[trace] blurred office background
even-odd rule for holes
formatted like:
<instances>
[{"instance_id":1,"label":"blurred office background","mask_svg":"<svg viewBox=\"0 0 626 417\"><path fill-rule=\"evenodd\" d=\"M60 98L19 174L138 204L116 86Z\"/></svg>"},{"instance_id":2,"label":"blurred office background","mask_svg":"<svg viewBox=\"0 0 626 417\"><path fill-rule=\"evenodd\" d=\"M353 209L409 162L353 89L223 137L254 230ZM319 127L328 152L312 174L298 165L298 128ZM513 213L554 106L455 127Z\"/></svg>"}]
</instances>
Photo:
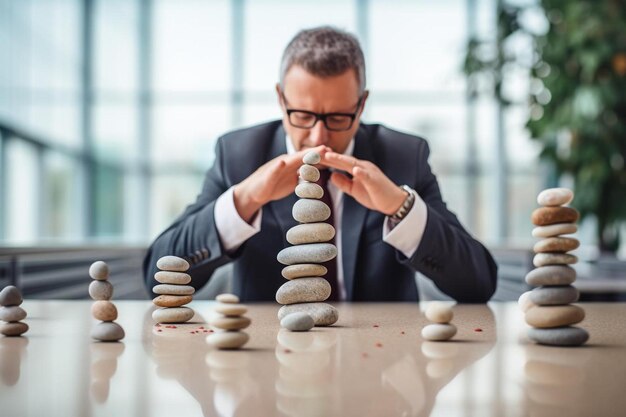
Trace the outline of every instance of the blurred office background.
<instances>
[{"instance_id":1,"label":"blurred office background","mask_svg":"<svg viewBox=\"0 0 626 417\"><path fill-rule=\"evenodd\" d=\"M370 99L363 118L428 138L431 148L431 164L439 179L444 198L471 232L499 254L505 272L510 253L516 253L518 272L528 268L528 251L532 246L530 215L540 189L560 183L539 160L540 145L531 139L525 124L531 110L526 97L531 84L527 73L511 71L509 89L510 104L504 109L492 92L473 94L463 70L469 39L496 39L498 0L325 0L288 2L273 0L0 0L0 253L5 276L39 271L39 285L46 281L44 271L58 259L74 260L67 250L84 250L90 260L109 257L112 262L124 254L133 253L124 270L138 281L137 262L148 243L174 219L199 193L205 171L212 165L215 138L229 130L281 117L273 88L277 80L280 56L289 39L300 29L329 23L357 34L366 54ZM525 19L536 31L547 30L548 23L539 5L530 8ZM578 237L589 247L596 245L593 217L585 222ZM68 296L59 283L49 296ZM76 272L65 276L84 275L84 264L75 262ZM523 39L508 47L528 48Z\"/></svg>"}]
</instances>

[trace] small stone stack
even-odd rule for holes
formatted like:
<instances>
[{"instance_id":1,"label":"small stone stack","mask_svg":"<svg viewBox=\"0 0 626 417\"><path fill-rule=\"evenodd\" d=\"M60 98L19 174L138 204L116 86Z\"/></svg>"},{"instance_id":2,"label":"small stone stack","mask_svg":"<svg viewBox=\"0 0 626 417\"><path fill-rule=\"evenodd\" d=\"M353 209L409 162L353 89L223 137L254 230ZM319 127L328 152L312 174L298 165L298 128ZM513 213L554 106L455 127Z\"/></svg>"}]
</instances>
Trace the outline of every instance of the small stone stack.
<instances>
[{"instance_id":1,"label":"small stone stack","mask_svg":"<svg viewBox=\"0 0 626 417\"><path fill-rule=\"evenodd\" d=\"M233 294L220 294L215 298L219 303L213 310L218 314L209 321L210 325L219 330L208 336L206 341L211 345L220 349L238 349L247 343L249 339L249 335L241 330L247 328L252 321L243 315L247 312L247 307L243 305L239 304L239 298Z\"/></svg>"},{"instance_id":2,"label":"small stone stack","mask_svg":"<svg viewBox=\"0 0 626 417\"><path fill-rule=\"evenodd\" d=\"M586 330L571 325L581 322L585 316L585 312L581 307L569 304L578 301L579 291L571 285L576 280L576 271L568 265L577 263L577 256L566 253L579 247L578 239L562 236L577 232L576 222L580 215L574 208L564 206L571 202L574 196L571 190L564 188L555 188L542 191L538 196L537 201L542 207L535 210L532 214L531 220L536 227L532 232L533 236L543 239L534 245L535 256L532 262L536 268L526 275L527 284L538 287L520 297L520 305L525 312L525 321L534 328L529 330L528 337L536 343L548 345L567 346L575 346L583 344L588 340L589 336Z\"/></svg>"},{"instance_id":3,"label":"small stone stack","mask_svg":"<svg viewBox=\"0 0 626 417\"><path fill-rule=\"evenodd\" d=\"M300 199L293 205L292 215L300 224L289 229L286 235L287 241L293 245L280 251L277 256L277 260L286 266L282 271L283 277L289 280L279 288L276 294L276 301L284 306L278 312L279 321L293 312L306 312L313 318L316 326L326 326L334 324L338 318L338 312L334 307L323 302L331 296L331 286L323 276L329 271L321 264L337 257L337 247L330 242L335 236L334 226L324 222L331 217L331 208L321 200L324 194L323 188L315 183L320 177L320 172L314 165L319 163L321 159L319 153L311 151L303 157L303 164L299 170L300 182L294 191Z\"/></svg>"},{"instance_id":4,"label":"small stone stack","mask_svg":"<svg viewBox=\"0 0 626 417\"><path fill-rule=\"evenodd\" d=\"M108 281L109 275L109 269L107 264L102 261L96 261L89 267L89 275L93 280L89 287L89 295L95 301L92 306L92 316L96 319L102 321L92 328L91 336L93 339L105 342L115 342L124 338L125 333L122 327L113 321L118 317L116 306L110 301L113 295L113 285Z\"/></svg>"},{"instance_id":5,"label":"small stone stack","mask_svg":"<svg viewBox=\"0 0 626 417\"><path fill-rule=\"evenodd\" d=\"M17 287L11 285L4 288L0 293L0 320L5 322L0 327L0 333L5 336L19 336L28 331L29 327L27 324L21 321L26 318L27 314L25 310L20 307L23 301L22 295L20 291Z\"/></svg>"},{"instance_id":6,"label":"small stone stack","mask_svg":"<svg viewBox=\"0 0 626 417\"><path fill-rule=\"evenodd\" d=\"M185 272L191 267L186 260L175 256L164 256L157 261L157 268L161 270L156 273L154 277L160 284L153 287L153 292L159 295L152 300L154 304L161 307L152 313L152 318L158 323L184 323L191 319L195 313L193 309L183 306L189 303L193 300L192 294L195 292L195 288L188 285L191 281L191 276Z\"/></svg>"},{"instance_id":7,"label":"small stone stack","mask_svg":"<svg viewBox=\"0 0 626 417\"><path fill-rule=\"evenodd\" d=\"M457 330L456 326L450 323L453 317L452 307L448 304L443 302L433 301L428 304L425 313L425 315L428 320L435 323L426 325L422 330L421 334L424 339L432 341L445 341L451 339L456 334Z\"/></svg>"}]
</instances>

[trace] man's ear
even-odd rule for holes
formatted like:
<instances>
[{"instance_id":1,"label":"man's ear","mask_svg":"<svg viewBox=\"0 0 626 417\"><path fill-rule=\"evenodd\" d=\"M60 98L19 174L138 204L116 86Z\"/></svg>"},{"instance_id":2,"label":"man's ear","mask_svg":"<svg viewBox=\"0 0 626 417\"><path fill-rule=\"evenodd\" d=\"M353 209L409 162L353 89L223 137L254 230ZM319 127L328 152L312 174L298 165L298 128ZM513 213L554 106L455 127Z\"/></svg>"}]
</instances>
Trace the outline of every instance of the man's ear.
<instances>
[{"instance_id":1,"label":"man's ear","mask_svg":"<svg viewBox=\"0 0 626 417\"><path fill-rule=\"evenodd\" d=\"M362 114L364 110L365 106L365 104L369 96L369 90L366 90L363 92L361 106L360 110L360 114Z\"/></svg>"},{"instance_id":2,"label":"man's ear","mask_svg":"<svg viewBox=\"0 0 626 417\"><path fill-rule=\"evenodd\" d=\"M277 96L279 106L282 107L282 90L280 84L281 83L276 83L275 88Z\"/></svg>"}]
</instances>

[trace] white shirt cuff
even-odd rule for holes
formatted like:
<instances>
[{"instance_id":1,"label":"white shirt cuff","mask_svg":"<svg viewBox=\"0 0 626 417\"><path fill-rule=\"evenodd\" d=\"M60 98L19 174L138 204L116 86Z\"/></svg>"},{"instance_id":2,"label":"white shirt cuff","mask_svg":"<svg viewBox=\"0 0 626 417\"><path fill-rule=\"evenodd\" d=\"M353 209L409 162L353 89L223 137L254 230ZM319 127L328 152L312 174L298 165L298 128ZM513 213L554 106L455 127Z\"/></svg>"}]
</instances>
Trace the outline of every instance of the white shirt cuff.
<instances>
[{"instance_id":1,"label":"white shirt cuff","mask_svg":"<svg viewBox=\"0 0 626 417\"><path fill-rule=\"evenodd\" d=\"M387 217L383 227L383 241L390 245L401 252L409 259L414 254L420 243L426 226L427 218L427 208L425 203L414 190L415 200L413 206L405 218L392 229L390 223L389 217Z\"/></svg>"},{"instance_id":2,"label":"white shirt cuff","mask_svg":"<svg viewBox=\"0 0 626 417\"><path fill-rule=\"evenodd\" d=\"M234 187L231 187L216 200L214 211L214 215L215 223L222 245L227 252L233 252L239 248L244 242L261 230L262 207L254 217L250 225L240 217L236 209L234 201Z\"/></svg>"}]
</instances>

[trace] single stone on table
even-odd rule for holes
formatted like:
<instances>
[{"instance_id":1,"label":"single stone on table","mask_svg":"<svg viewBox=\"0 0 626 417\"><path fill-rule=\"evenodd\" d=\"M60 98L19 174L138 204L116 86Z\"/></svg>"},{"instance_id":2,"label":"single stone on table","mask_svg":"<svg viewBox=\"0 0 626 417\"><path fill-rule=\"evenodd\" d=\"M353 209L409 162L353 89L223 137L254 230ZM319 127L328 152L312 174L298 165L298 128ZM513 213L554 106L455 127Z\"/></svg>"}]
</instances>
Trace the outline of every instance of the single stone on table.
<instances>
[{"instance_id":1,"label":"single stone on table","mask_svg":"<svg viewBox=\"0 0 626 417\"><path fill-rule=\"evenodd\" d=\"M233 304L239 303L239 297L236 295L228 293L222 293L224 294L219 294L216 298L216 300L222 303L226 303Z\"/></svg>"},{"instance_id":2,"label":"single stone on table","mask_svg":"<svg viewBox=\"0 0 626 417\"><path fill-rule=\"evenodd\" d=\"M289 330L294 331L307 331L314 327L315 323L313 318L308 314L304 312L294 312L284 317L280 322L281 326Z\"/></svg>"},{"instance_id":3,"label":"single stone on table","mask_svg":"<svg viewBox=\"0 0 626 417\"><path fill-rule=\"evenodd\" d=\"M190 286L182 285L159 284L153 287L153 291L155 294L172 295L192 295L195 291L194 287Z\"/></svg>"},{"instance_id":4,"label":"single stone on table","mask_svg":"<svg viewBox=\"0 0 626 417\"><path fill-rule=\"evenodd\" d=\"M17 322L22 320L26 318L27 314L25 310L18 306L11 306L7 307L0 307L0 320L8 322Z\"/></svg>"},{"instance_id":5,"label":"single stone on table","mask_svg":"<svg viewBox=\"0 0 626 417\"><path fill-rule=\"evenodd\" d=\"M114 304L109 301L103 300L98 301L94 302L91 309L92 315L95 319L107 322L116 320L118 316L117 308Z\"/></svg>"},{"instance_id":6,"label":"single stone on table","mask_svg":"<svg viewBox=\"0 0 626 417\"><path fill-rule=\"evenodd\" d=\"M92 263L89 269L89 275L92 279L97 280L107 280L109 276L109 270L108 266L105 262L101 261L97 261Z\"/></svg>"},{"instance_id":7,"label":"single stone on table","mask_svg":"<svg viewBox=\"0 0 626 417\"><path fill-rule=\"evenodd\" d=\"M217 332L212 334L207 337L207 343L212 346L221 349L236 349L241 347L247 343L249 339L248 334L244 332L234 331L226 331L222 332Z\"/></svg>"},{"instance_id":8,"label":"single stone on table","mask_svg":"<svg viewBox=\"0 0 626 417\"><path fill-rule=\"evenodd\" d=\"M175 307L173 308L161 308L153 311L152 316L153 320L159 323L181 323L185 322L189 320L194 316L194 312L191 308L185 307Z\"/></svg>"},{"instance_id":9,"label":"single stone on table","mask_svg":"<svg viewBox=\"0 0 626 417\"><path fill-rule=\"evenodd\" d=\"M160 270L169 271L173 271L184 272L188 270L190 266L186 260L179 257L169 255L160 258L157 262L157 266Z\"/></svg>"},{"instance_id":10,"label":"single stone on table","mask_svg":"<svg viewBox=\"0 0 626 417\"><path fill-rule=\"evenodd\" d=\"M304 164L314 165L319 163L321 161L321 157L318 152L314 151L309 151L304 155L302 160Z\"/></svg>"},{"instance_id":11,"label":"single stone on table","mask_svg":"<svg viewBox=\"0 0 626 417\"><path fill-rule=\"evenodd\" d=\"M282 305L306 302L318 302L325 301L331 295L331 287L327 280L323 278L312 278L301 278L285 282L278 290L276 294L276 301Z\"/></svg>"},{"instance_id":12,"label":"single stone on table","mask_svg":"<svg viewBox=\"0 0 626 417\"><path fill-rule=\"evenodd\" d=\"M433 301L428 303L425 311L425 315L427 319L433 322L443 324L448 323L453 319L453 314L452 307L448 304L444 302Z\"/></svg>"},{"instance_id":13,"label":"single stone on table","mask_svg":"<svg viewBox=\"0 0 626 417\"><path fill-rule=\"evenodd\" d=\"M304 224L297 225L289 229L286 234L286 238L289 243L293 245L297 245L309 243L318 243L331 241L335 235L335 228L331 225L327 223L310 223Z\"/></svg>"},{"instance_id":14,"label":"single stone on table","mask_svg":"<svg viewBox=\"0 0 626 417\"><path fill-rule=\"evenodd\" d=\"M89 294L92 299L97 300L110 300L113 295L113 285L108 281L101 281L93 280L89 286Z\"/></svg>"},{"instance_id":15,"label":"single stone on table","mask_svg":"<svg viewBox=\"0 0 626 417\"><path fill-rule=\"evenodd\" d=\"M536 288L531 291L530 300L537 305L566 305L578 301L579 297L579 290L571 285L567 285L565 286L547 286Z\"/></svg>"},{"instance_id":16,"label":"single stone on table","mask_svg":"<svg viewBox=\"0 0 626 417\"><path fill-rule=\"evenodd\" d=\"M240 304L235 304L221 303L214 306L214 311L215 311L226 316L241 316L247 312L247 306Z\"/></svg>"},{"instance_id":17,"label":"single stone on table","mask_svg":"<svg viewBox=\"0 0 626 417\"><path fill-rule=\"evenodd\" d=\"M569 285L576 280L576 270L566 265L549 265L547 266L543 266L532 270L526 275L525 280L528 285L535 286Z\"/></svg>"},{"instance_id":18,"label":"single stone on table","mask_svg":"<svg viewBox=\"0 0 626 417\"><path fill-rule=\"evenodd\" d=\"M324 192L322 187L315 183L306 182L302 182L296 186L295 191L296 195L301 198L320 199L324 196Z\"/></svg>"},{"instance_id":19,"label":"single stone on table","mask_svg":"<svg viewBox=\"0 0 626 417\"><path fill-rule=\"evenodd\" d=\"M579 260L575 255L560 253L538 253L533 257L533 262L534 266L539 267L550 265L559 265L574 264Z\"/></svg>"},{"instance_id":20,"label":"single stone on table","mask_svg":"<svg viewBox=\"0 0 626 417\"><path fill-rule=\"evenodd\" d=\"M559 346L578 346L584 344L589 338L589 333L584 329L578 327L568 326L566 327L562 327L546 329L532 328L528 329L528 337L533 341L540 344Z\"/></svg>"},{"instance_id":21,"label":"single stone on table","mask_svg":"<svg viewBox=\"0 0 626 417\"><path fill-rule=\"evenodd\" d=\"M457 328L452 324L429 324L424 327L421 332L422 337L427 340L436 341L443 341L448 340L454 336L457 332Z\"/></svg>"},{"instance_id":22,"label":"single stone on table","mask_svg":"<svg viewBox=\"0 0 626 417\"><path fill-rule=\"evenodd\" d=\"M535 306L537 306L531 301L530 297L530 293L533 291L527 291L522 294L521 295L518 300L518 305L522 311L522 312L526 313L529 309Z\"/></svg>"},{"instance_id":23,"label":"single stone on table","mask_svg":"<svg viewBox=\"0 0 626 417\"><path fill-rule=\"evenodd\" d=\"M572 190L565 188L550 188L552 189L547 189L540 192L537 198L538 205L546 206L559 206L567 204L571 202L574 196Z\"/></svg>"},{"instance_id":24,"label":"single stone on table","mask_svg":"<svg viewBox=\"0 0 626 417\"><path fill-rule=\"evenodd\" d=\"M304 277L312 277L321 276L325 275L328 271L326 267L322 265L316 264L298 264L294 265L286 266L281 272L282 276L287 279L292 279Z\"/></svg>"},{"instance_id":25,"label":"single stone on table","mask_svg":"<svg viewBox=\"0 0 626 417\"><path fill-rule=\"evenodd\" d=\"M159 271L154 276L156 280L160 283L166 284L183 285L189 284L191 281L191 276L188 274L183 272Z\"/></svg>"},{"instance_id":26,"label":"single stone on table","mask_svg":"<svg viewBox=\"0 0 626 417\"><path fill-rule=\"evenodd\" d=\"M547 238L540 241L535 244L533 249L535 253L558 252L567 252L575 249L579 247L579 241L573 238L555 237L550 237L552 238Z\"/></svg>"},{"instance_id":27,"label":"single stone on table","mask_svg":"<svg viewBox=\"0 0 626 417\"><path fill-rule=\"evenodd\" d=\"M22 295L19 289L14 286L10 285L3 288L0 292L0 306L16 306L20 305L23 301Z\"/></svg>"},{"instance_id":28,"label":"single stone on table","mask_svg":"<svg viewBox=\"0 0 626 417\"><path fill-rule=\"evenodd\" d=\"M309 223L322 222L328 219L331 214L331 210L329 206L322 201L313 199L300 199L293 205L292 212L293 218L299 222L304 223Z\"/></svg>"},{"instance_id":29,"label":"single stone on table","mask_svg":"<svg viewBox=\"0 0 626 417\"><path fill-rule=\"evenodd\" d=\"M539 226L535 227L532 231L532 237L543 238L552 237L576 233L579 229L575 223L558 223L554 224L545 226Z\"/></svg>"},{"instance_id":30,"label":"single stone on table","mask_svg":"<svg viewBox=\"0 0 626 417\"><path fill-rule=\"evenodd\" d=\"M94 339L105 342L111 342L120 340L124 338L125 333L122 327L118 324L114 322L100 322L94 326L91 332L91 337Z\"/></svg>"},{"instance_id":31,"label":"single stone on table","mask_svg":"<svg viewBox=\"0 0 626 417\"><path fill-rule=\"evenodd\" d=\"M189 295L184 295L180 296L174 295L159 295L153 299L153 303L158 306L163 307L177 307L185 305L190 303L193 299L193 297Z\"/></svg>"},{"instance_id":32,"label":"single stone on table","mask_svg":"<svg viewBox=\"0 0 626 417\"><path fill-rule=\"evenodd\" d=\"M249 318L244 316L232 317L216 316L209 321L209 325L216 328L226 330L238 330L246 328L250 325L251 321Z\"/></svg>"},{"instance_id":33,"label":"single stone on table","mask_svg":"<svg viewBox=\"0 0 626 417\"><path fill-rule=\"evenodd\" d=\"M19 336L23 334L28 331L29 327L26 323L20 322L10 322L8 323L4 323L0 324L0 334L7 336Z\"/></svg>"},{"instance_id":34,"label":"single stone on table","mask_svg":"<svg viewBox=\"0 0 626 417\"><path fill-rule=\"evenodd\" d=\"M542 207L534 210L531 216L532 223L537 226L543 226L560 223L573 223L577 221L579 217L578 211L569 207Z\"/></svg>"},{"instance_id":35,"label":"single stone on table","mask_svg":"<svg viewBox=\"0 0 626 417\"><path fill-rule=\"evenodd\" d=\"M278 312L278 319L282 321L284 317L295 312L304 312L310 315L314 320L316 326L329 326L335 323L338 319L338 312L336 308L331 305L324 303L303 303L297 304L286 305L280 308Z\"/></svg>"},{"instance_id":36,"label":"single stone on table","mask_svg":"<svg viewBox=\"0 0 626 417\"><path fill-rule=\"evenodd\" d=\"M585 318L585 313L583 309L574 305L568 305L564 306L539 306L533 307L527 311L525 317L526 323L534 327L543 328L547 328L560 327L575 324L580 322Z\"/></svg>"},{"instance_id":37,"label":"single stone on table","mask_svg":"<svg viewBox=\"0 0 626 417\"><path fill-rule=\"evenodd\" d=\"M320 177L320 173L319 170L315 167L311 165L305 164L300 167L298 172L301 179L314 183L318 181Z\"/></svg>"},{"instance_id":38,"label":"single stone on table","mask_svg":"<svg viewBox=\"0 0 626 417\"><path fill-rule=\"evenodd\" d=\"M306 244L288 247L281 250L277 256L277 260L281 263L286 265L313 263L322 263L334 259L337 255L337 249L335 245L328 243L315 243L313 244Z\"/></svg>"}]
</instances>

